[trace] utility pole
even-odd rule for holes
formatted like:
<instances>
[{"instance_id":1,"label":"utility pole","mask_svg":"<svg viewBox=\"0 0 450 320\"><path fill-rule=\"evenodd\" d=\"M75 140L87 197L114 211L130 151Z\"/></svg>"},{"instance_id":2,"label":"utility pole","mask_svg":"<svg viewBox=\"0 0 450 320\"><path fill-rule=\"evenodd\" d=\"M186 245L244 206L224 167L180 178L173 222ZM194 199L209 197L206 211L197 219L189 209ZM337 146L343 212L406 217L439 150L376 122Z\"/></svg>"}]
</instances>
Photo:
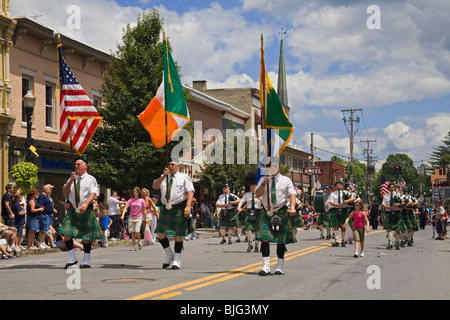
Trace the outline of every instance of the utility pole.
<instances>
[{"instance_id":1,"label":"utility pole","mask_svg":"<svg viewBox=\"0 0 450 320\"><path fill-rule=\"evenodd\" d=\"M314 146L313 137L314 133L311 133L311 147L310 145L311 151L311 157L312 155L311 163L313 167L315 165L314 158ZM312 186L311 191L312 189L312 196L314 200L315 198L315 175L312 175L312 180L311 182ZM311 197L311 194L310 195Z\"/></svg>"},{"instance_id":2,"label":"utility pole","mask_svg":"<svg viewBox=\"0 0 450 320\"><path fill-rule=\"evenodd\" d=\"M355 120L354 117L354 113L357 111L362 111L362 109L351 109L353 108L345 110L341 110L341 112L350 112L350 115L348 119L344 116L343 120L345 125L349 120L350 124L350 132L347 127L346 125L346 128L350 137L350 182L354 183L353 182L353 149L354 145L353 143L353 139L356 133L357 129L354 132L354 122L359 123L359 118L358 116Z\"/></svg>"},{"instance_id":3,"label":"utility pole","mask_svg":"<svg viewBox=\"0 0 450 320\"><path fill-rule=\"evenodd\" d=\"M370 195L372 191L372 177L370 177L374 174L374 170L373 173L371 169L371 164L373 157L370 156L373 151L370 147L370 143L375 142L377 142L377 140L371 140L367 139L369 140L360 140L361 143L367 143L367 148L364 149L363 152L366 156L367 166L367 179L366 186L368 203L370 206Z\"/></svg>"}]
</instances>

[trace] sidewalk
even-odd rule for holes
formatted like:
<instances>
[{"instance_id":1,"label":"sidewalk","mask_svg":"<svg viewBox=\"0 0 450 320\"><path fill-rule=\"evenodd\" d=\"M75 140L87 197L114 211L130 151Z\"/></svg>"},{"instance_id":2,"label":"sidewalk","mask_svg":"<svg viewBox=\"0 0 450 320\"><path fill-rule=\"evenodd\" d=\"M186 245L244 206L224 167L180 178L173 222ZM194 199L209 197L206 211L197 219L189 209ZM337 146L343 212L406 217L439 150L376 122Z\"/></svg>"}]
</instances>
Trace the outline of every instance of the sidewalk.
<instances>
[{"instance_id":1,"label":"sidewalk","mask_svg":"<svg viewBox=\"0 0 450 320\"><path fill-rule=\"evenodd\" d=\"M40 255L50 253L54 253L58 252L65 251L58 248L51 248L44 250L40 249L36 250L30 250L22 251L16 255L17 258L32 255ZM195 229L200 233L199 238L207 237L205 238L214 237L218 237L218 231L213 228L199 228ZM108 247L125 246L131 245L131 239L129 240L120 240L114 241L108 240ZM99 246L98 243L94 249L101 248L106 248ZM169 235L169 239L173 237ZM11 254L15 254L14 252Z\"/></svg>"}]
</instances>

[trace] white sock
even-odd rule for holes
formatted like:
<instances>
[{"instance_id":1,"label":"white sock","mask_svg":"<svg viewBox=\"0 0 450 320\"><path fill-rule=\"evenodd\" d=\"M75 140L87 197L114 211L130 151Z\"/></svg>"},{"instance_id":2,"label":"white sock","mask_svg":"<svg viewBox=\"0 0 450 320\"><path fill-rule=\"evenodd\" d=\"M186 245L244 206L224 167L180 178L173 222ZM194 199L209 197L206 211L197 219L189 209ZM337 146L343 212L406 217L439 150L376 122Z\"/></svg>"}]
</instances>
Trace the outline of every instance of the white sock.
<instances>
[{"instance_id":1,"label":"white sock","mask_svg":"<svg viewBox=\"0 0 450 320\"><path fill-rule=\"evenodd\" d=\"M73 263L77 262L77 260L74 249L72 249L68 251L69 255L69 261L68 259L67 263Z\"/></svg>"},{"instance_id":2,"label":"white sock","mask_svg":"<svg viewBox=\"0 0 450 320\"><path fill-rule=\"evenodd\" d=\"M82 264L85 265L90 265L90 253L84 253L84 258Z\"/></svg>"}]
</instances>

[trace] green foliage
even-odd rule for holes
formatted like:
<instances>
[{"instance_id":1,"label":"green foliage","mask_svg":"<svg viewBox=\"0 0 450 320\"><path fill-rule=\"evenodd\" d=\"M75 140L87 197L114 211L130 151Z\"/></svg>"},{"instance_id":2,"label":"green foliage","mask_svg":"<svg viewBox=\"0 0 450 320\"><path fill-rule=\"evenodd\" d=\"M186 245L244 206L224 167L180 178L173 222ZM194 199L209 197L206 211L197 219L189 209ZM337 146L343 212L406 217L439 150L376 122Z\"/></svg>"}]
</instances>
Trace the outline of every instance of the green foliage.
<instances>
[{"instance_id":1,"label":"green foliage","mask_svg":"<svg viewBox=\"0 0 450 320\"><path fill-rule=\"evenodd\" d=\"M12 177L16 182L16 186L22 188L22 194L25 194L38 183L38 167L30 162L21 162L13 166L10 173Z\"/></svg>"},{"instance_id":2,"label":"green foliage","mask_svg":"<svg viewBox=\"0 0 450 320\"><path fill-rule=\"evenodd\" d=\"M430 156L430 161L431 166L427 166L426 169L433 174L434 174L434 169L435 169L441 166L445 166L446 167L450 165L450 130L447 135L442 142L444 144L440 146L435 149Z\"/></svg>"}]
</instances>

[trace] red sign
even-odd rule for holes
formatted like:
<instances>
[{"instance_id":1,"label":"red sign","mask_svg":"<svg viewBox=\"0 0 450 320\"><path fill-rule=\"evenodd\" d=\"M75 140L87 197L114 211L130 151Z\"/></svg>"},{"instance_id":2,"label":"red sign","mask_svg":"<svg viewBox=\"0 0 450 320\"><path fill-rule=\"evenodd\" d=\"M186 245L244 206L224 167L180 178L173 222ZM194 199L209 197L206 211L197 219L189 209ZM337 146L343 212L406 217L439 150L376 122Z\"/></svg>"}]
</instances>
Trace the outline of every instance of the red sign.
<instances>
[{"instance_id":1,"label":"red sign","mask_svg":"<svg viewBox=\"0 0 450 320\"><path fill-rule=\"evenodd\" d=\"M323 174L322 167L316 166L308 166L304 168L303 169L303 174L308 175L321 175Z\"/></svg>"}]
</instances>

